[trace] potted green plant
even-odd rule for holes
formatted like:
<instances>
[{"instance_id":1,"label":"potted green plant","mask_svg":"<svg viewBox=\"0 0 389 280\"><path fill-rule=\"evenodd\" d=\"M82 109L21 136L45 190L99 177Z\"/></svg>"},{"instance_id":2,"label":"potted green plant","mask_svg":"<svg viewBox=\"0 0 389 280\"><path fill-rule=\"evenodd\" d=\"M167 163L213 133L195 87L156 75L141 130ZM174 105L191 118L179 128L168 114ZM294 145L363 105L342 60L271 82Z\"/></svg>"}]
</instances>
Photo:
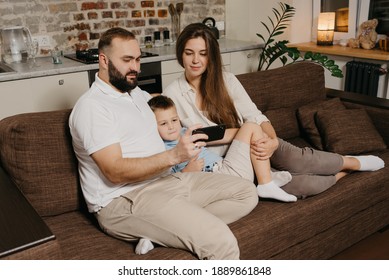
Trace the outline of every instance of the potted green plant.
<instances>
[{"instance_id":1,"label":"potted green plant","mask_svg":"<svg viewBox=\"0 0 389 280\"><path fill-rule=\"evenodd\" d=\"M329 71L330 71L332 76L342 78L343 74L339 66L335 64L334 60L328 59L328 57L319 53L307 52L302 56L299 50L295 47L288 47L289 40L276 41L276 37L284 33L284 32L295 13L295 8L285 3L279 3L280 6L280 10L273 8L273 12L276 20L274 22L269 16L271 27L261 21L262 24L268 32L267 40L262 34L257 33L257 36L263 40L264 44L262 52L260 53L259 60L258 71L269 69L270 65L277 60L281 61L283 66L300 61L304 61L308 60L321 65Z\"/></svg>"}]
</instances>

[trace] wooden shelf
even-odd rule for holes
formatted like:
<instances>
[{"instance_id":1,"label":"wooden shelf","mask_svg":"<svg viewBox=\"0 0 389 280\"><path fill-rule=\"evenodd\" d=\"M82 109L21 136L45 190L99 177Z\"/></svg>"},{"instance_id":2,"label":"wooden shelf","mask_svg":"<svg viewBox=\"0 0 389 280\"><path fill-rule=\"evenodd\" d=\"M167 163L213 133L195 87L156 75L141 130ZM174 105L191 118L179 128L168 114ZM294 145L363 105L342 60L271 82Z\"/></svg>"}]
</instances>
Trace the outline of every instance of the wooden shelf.
<instances>
[{"instance_id":1,"label":"wooden shelf","mask_svg":"<svg viewBox=\"0 0 389 280\"><path fill-rule=\"evenodd\" d=\"M348 47L344 47L339 45L327 46L319 46L315 44L317 43L311 42L306 42L308 43L289 44L288 47L297 47L298 50L302 52L312 51L313 52L323 54L341 56L345 57L360 58L378 60L385 61L389 61L389 52L383 51L384 50L375 49L367 50L359 48L357 49Z\"/></svg>"}]
</instances>

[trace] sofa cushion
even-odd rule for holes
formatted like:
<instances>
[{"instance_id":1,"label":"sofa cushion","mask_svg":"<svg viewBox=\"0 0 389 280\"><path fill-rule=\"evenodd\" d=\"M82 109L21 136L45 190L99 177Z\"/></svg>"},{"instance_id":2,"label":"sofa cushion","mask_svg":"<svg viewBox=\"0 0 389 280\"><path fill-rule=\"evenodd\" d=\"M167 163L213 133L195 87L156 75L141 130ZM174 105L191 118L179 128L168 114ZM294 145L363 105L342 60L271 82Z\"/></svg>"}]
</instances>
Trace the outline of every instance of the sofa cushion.
<instances>
[{"instance_id":1,"label":"sofa cushion","mask_svg":"<svg viewBox=\"0 0 389 280\"><path fill-rule=\"evenodd\" d=\"M237 77L253 101L261 111L265 112L273 109L293 107L297 108L305 104L318 100L326 100L324 74L324 70L322 66L309 62L298 62L282 67L263 71L259 74L256 72L247 73L239 75Z\"/></svg>"},{"instance_id":2,"label":"sofa cushion","mask_svg":"<svg viewBox=\"0 0 389 280\"><path fill-rule=\"evenodd\" d=\"M343 101L343 103L346 107L348 109L361 109L361 108L365 109L368 114L373 121L375 126L377 130L383 138L388 148L389 146L389 128L388 111L377 106L378 107L365 106L362 104L358 104L345 101ZM377 103L381 104L385 102L389 102L389 99L388 101L381 99L374 99ZM363 95L358 94L358 97L363 96L361 97L366 97Z\"/></svg>"},{"instance_id":3,"label":"sofa cushion","mask_svg":"<svg viewBox=\"0 0 389 280\"><path fill-rule=\"evenodd\" d=\"M376 129L372 121L364 109L347 109L338 111L328 110L319 110L316 115L316 120L320 134L321 134L325 150L345 155L348 154L359 154L386 149L386 145L383 139Z\"/></svg>"},{"instance_id":4,"label":"sofa cushion","mask_svg":"<svg viewBox=\"0 0 389 280\"><path fill-rule=\"evenodd\" d=\"M18 115L6 118L0 121L0 153L1 163L4 168L41 216L46 216L55 215L78 209L83 201L79 188L77 161L73 152L70 135L68 127L68 118L71 110L64 110L60 111L31 113Z\"/></svg>"},{"instance_id":5,"label":"sofa cushion","mask_svg":"<svg viewBox=\"0 0 389 280\"><path fill-rule=\"evenodd\" d=\"M297 111L298 120L304 133L307 137L310 142L315 149L323 150L322 140L319 132L316 125L315 120L315 116L318 110L322 109L329 110L340 110L345 109L345 107L338 97L333 99L316 102L301 106Z\"/></svg>"},{"instance_id":6,"label":"sofa cushion","mask_svg":"<svg viewBox=\"0 0 389 280\"><path fill-rule=\"evenodd\" d=\"M296 110L303 105L308 104L317 100L324 100L326 99L323 67L314 63L308 62L298 62L286 66L264 71L259 74L255 72L238 75L237 77L253 101L257 106L271 121L279 137L286 139L292 138L300 136L300 132L298 128L298 121L296 115Z\"/></svg>"},{"instance_id":7,"label":"sofa cushion","mask_svg":"<svg viewBox=\"0 0 389 280\"><path fill-rule=\"evenodd\" d=\"M267 116L276 132L277 136L283 139L288 139L298 137L300 134L298 124L296 117L295 110L290 108L280 108L278 109L270 110L266 111L265 115Z\"/></svg>"},{"instance_id":8,"label":"sofa cushion","mask_svg":"<svg viewBox=\"0 0 389 280\"><path fill-rule=\"evenodd\" d=\"M183 250L163 247L156 245L156 248L143 255L134 254L136 242L128 242L111 237L102 231L99 227L97 221L93 218L92 214L86 215L77 211L74 211L57 216L44 218L46 222L56 237L61 247L61 251L63 259L89 260L95 259L106 260L112 259L121 260L127 259L148 260L167 260L178 259L182 260L197 259L194 255L187 251Z\"/></svg>"}]
</instances>

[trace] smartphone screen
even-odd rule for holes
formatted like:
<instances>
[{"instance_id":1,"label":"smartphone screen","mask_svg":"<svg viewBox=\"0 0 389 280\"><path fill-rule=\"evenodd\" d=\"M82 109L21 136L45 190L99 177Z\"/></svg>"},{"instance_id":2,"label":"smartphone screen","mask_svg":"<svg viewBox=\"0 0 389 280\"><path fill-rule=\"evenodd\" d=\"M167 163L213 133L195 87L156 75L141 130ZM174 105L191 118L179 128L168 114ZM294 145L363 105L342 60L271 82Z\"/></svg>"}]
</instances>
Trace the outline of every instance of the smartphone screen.
<instances>
[{"instance_id":1,"label":"smartphone screen","mask_svg":"<svg viewBox=\"0 0 389 280\"><path fill-rule=\"evenodd\" d=\"M218 140L223 139L225 132L226 126L222 124L221 125L217 125L213 126L205 127L193 130L192 134L198 134L200 133L205 134L209 137L208 138L207 140L197 140L200 141L206 141L206 142Z\"/></svg>"}]
</instances>

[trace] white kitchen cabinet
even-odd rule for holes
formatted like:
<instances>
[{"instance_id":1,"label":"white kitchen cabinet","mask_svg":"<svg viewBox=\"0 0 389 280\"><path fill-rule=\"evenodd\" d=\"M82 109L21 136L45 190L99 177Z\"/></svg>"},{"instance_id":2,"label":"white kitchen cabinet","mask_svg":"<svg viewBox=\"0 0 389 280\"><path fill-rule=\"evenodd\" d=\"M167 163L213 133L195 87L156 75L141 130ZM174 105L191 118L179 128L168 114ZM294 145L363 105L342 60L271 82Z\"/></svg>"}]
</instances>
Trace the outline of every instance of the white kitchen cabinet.
<instances>
[{"instance_id":1,"label":"white kitchen cabinet","mask_svg":"<svg viewBox=\"0 0 389 280\"><path fill-rule=\"evenodd\" d=\"M253 49L251 50L242 51L234 52L230 52L231 56L230 71L235 75L253 72L257 71L259 62L259 55L261 50L259 49Z\"/></svg>"},{"instance_id":2,"label":"white kitchen cabinet","mask_svg":"<svg viewBox=\"0 0 389 280\"><path fill-rule=\"evenodd\" d=\"M30 112L47 111L72 108L79 97L89 88L88 75L86 71L82 72L79 72L41 77L26 79L0 82L0 119L16 114Z\"/></svg>"},{"instance_id":3,"label":"white kitchen cabinet","mask_svg":"<svg viewBox=\"0 0 389 280\"><path fill-rule=\"evenodd\" d=\"M162 86L163 90L165 88L176 79L184 72L184 70L178 63L176 59L172 60L164 61L161 62L162 82Z\"/></svg>"}]
</instances>

